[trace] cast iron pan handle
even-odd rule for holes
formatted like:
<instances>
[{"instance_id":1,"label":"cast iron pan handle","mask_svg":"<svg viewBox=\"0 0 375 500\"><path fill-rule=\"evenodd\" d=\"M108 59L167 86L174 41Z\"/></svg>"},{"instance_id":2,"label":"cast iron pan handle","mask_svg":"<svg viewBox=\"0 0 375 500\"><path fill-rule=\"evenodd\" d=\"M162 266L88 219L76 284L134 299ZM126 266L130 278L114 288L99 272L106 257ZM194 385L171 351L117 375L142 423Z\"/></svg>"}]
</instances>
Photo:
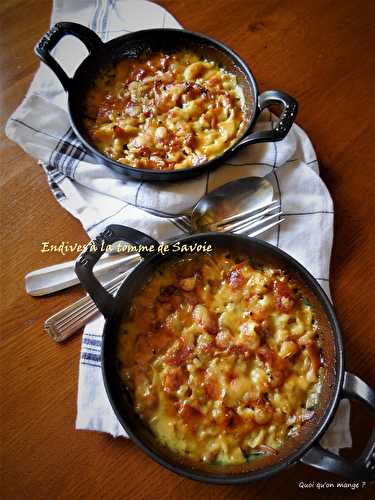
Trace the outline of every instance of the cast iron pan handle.
<instances>
[{"instance_id":1,"label":"cast iron pan handle","mask_svg":"<svg viewBox=\"0 0 375 500\"><path fill-rule=\"evenodd\" d=\"M254 132L244 138L238 143L237 147L246 146L255 143L264 142L279 141L283 139L288 133L295 120L298 109L298 103L294 98L283 92L275 90L264 91L259 97L258 104L258 112L259 112L271 105L276 104L281 105L282 110L279 121L273 130L262 131Z\"/></svg>"},{"instance_id":2,"label":"cast iron pan handle","mask_svg":"<svg viewBox=\"0 0 375 500\"><path fill-rule=\"evenodd\" d=\"M69 22L59 22L52 27L41 39L35 47L35 52L44 63L53 71L60 81L65 90L69 90L71 80L56 60L51 55L51 51L64 36L69 35L73 35L83 42L90 53L100 48L104 45L99 36L92 30L80 24Z\"/></svg>"},{"instance_id":3,"label":"cast iron pan handle","mask_svg":"<svg viewBox=\"0 0 375 500\"><path fill-rule=\"evenodd\" d=\"M375 480L375 428L371 435L368 443L359 457L352 462L344 458L331 453L318 446L310 448L300 461L319 469L325 470L342 476L348 479L359 481L371 481ZM357 399L365 404L375 413L375 391L358 377L350 373L345 373L343 388L343 396L352 399Z\"/></svg>"},{"instance_id":4,"label":"cast iron pan handle","mask_svg":"<svg viewBox=\"0 0 375 500\"><path fill-rule=\"evenodd\" d=\"M147 235L135 229L118 225L110 225L105 230L89 243L86 249L81 253L76 262L75 267L75 271L81 283L97 306L100 311L105 317L109 317L113 313L114 300L112 296L99 282L93 273L93 268L105 251L106 247L119 241L126 241L138 246L141 245L147 246L149 251L153 245L156 253L159 243ZM152 252L146 251L140 253L141 257L151 256Z\"/></svg>"}]
</instances>

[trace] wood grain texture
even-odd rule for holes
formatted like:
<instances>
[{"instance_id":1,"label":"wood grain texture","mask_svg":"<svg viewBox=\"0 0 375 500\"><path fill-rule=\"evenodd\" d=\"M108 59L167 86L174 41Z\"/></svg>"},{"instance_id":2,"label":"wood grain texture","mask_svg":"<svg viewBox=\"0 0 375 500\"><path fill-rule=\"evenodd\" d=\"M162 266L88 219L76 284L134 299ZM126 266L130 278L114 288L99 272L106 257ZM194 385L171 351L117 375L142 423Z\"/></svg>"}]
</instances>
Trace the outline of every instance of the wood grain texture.
<instances>
[{"instance_id":1,"label":"wood grain texture","mask_svg":"<svg viewBox=\"0 0 375 500\"><path fill-rule=\"evenodd\" d=\"M44 319L84 294L79 288L38 299L26 295L23 282L25 273L39 267L63 261L64 257L55 254L41 255L41 241L86 241L86 236L79 223L57 205L50 193L43 173L35 162L4 137L2 128L1 147L1 228L1 326L2 342L1 387L2 476L1 495L3 499L140 499L179 498L201 500L273 498L281 495L286 498L323 496L322 492L298 489L299 481L337 482L335 476L298 465L271 480L240 487L204 485L178 477L155 464L130 442L101 434L74 430L80 339L79 334L64 345L55 345L42 330ZM298 122L311 137L320 160L322 176L332 195L336 209L332 273L333 295L345 342L348 369L375 386L375 347L374 259L375 241L374 144L375 2L344 0L216 0L160 1L187 28L218 38L238 52L252 68L261 90L279 88L296 97L300 104ZM31 49L49 25L51 0L3 0L0 5L1 31L1 119L3 124L21 100L39 64ZM354 415L352 426L356 451L364 443L374 421L357 405L353 405ZM348 495L335 487L328 495L340 499ZM351 493L354 498L369 498L370 490Z\"/></svg>"}]
</instances>

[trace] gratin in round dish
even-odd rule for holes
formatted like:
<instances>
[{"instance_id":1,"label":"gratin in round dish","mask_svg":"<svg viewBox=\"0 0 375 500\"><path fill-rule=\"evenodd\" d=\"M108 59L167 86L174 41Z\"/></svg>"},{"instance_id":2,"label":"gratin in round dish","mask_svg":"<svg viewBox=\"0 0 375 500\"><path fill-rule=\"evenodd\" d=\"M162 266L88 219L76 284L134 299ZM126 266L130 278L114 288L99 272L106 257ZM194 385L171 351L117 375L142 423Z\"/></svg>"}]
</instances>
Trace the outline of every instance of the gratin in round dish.
<instances>
[{"instance_id":1,"label":"gratin in round dish","mask_svg":"<svg viewBox=\"0 0 375 500\"><path fill-rule=\"evenodd\" d=\"M101 286L92 273L93 267L103 253L101 249L117 241L126 241L136 245L158 246L158 242L138 231L121 226L109 226L93 243L96 247L96 251L87 250L77 259L76 272L81 282L106 318L103 335L102 358L102 369L105 385L110 402L121 424L127 433L149 456L168 469L192 479L213 483L233 484L244 483L271 476L300 461L318 468L336 473L350 479L369 481L374 479L375 455L375 431L373 432L365 449L357 460L350 462L321 448L318 443L333 417L341 397L357 398L375 412L375 393L365 382L344 370L343 348L339 326L329 299L316 281L307 270L286 253L275 247L260 240L227 234L211 233L189 236L179 239L181 243L211 244L214 249L243 254L261 262L285 270L289 276L297 282L302 293L311 304L317 317L321 334L321 352L324 363L321 391L313 418L304 424L297 436L288 438L275 454L262 456L249 462L237 465L225 465L211 464L195 461L173 452L159 441L135 411L132 397L120 377L118 367L118 342L121 326L130 313L134 298L157 269L169 262L187 258L186 253L172 252L162 255L156 252L141 252L142 261L129 275L114 298Z\"/></svg>"},{"instance_id":2,"label":"gratin in round dish","mask_svg":"<svg viewBox=\"0 0 375 500\"><path fill-rule=\"evenodd\" d=\"M55 25L41 40L35 48L37 55L53 70L68 94L68 108L72 128L85 147L102 163L120 173L129 175L138 179L150 181L178 181L196 176L219 165L229 156L242 147L256 143L282 140L288 133L295 119L298 107L296 100L283 92L275 90L267 91L259 95L255 79L245 62L234 52L223 44L207 36L179 29L153 29L134 32L103 43L97 34L85 26L74 23L63 22ZM229 141L223 150L209 160L203 160L194 166L176 170L154 169L136 167L114 160L98 149L90 138L85 123L86 110L85 103L93 83L104 70L112 67L124 59L135 59L160 52L167 54L188 50L205 60L211 61L235 77L243 99L243 116L240 130L237 136ZM80 39L87 47L89 54L80 65L71 79L51 55L52 48L66 35L73 35ZM275 104L281 107L280 120L272 130L253 132L253 127L261 110Z\"/></svg>"}]
</instances>

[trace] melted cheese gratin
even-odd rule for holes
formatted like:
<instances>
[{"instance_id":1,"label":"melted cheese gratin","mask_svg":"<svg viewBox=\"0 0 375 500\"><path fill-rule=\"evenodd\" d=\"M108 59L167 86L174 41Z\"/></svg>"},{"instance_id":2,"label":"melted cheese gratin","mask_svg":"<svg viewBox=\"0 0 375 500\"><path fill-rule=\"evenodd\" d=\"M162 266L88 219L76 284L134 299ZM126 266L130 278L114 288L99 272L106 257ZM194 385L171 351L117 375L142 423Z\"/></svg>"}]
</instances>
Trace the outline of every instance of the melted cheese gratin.
<instances>
[{"instance_id":1,"label":"melted cheese gratin","mask_svg":"<svg viewBox=\"0 0 375 500\"><path fill-rule=\"evenodd\" d=\"M312 419L319 396L321 373L319 329L311 306L285 272L266 265L255 265L247 258L237 258L223 252L212 255L201 255L185 261L171 263L157 271L136 297L127 320L122 325L119 338L118 355L121 378L133 395L135 409L161 442L172 450L196 461L224 464L240 464L265 454L275 454L289 436L296 436L306 421Z\"/></svg>"},{"instance_id":2,"label":"melted cheese gratin","mask_svg":"<svg viewBox=\"0 0 375 500\"><path fill-rule=\"evenodd\" d=\"M119 162L138 168L160 170L171 170L192 167L219 155L231 146L243 129L243 97L234 75L226 71L213 61L203 60L189 50L171 54L155 54L142 59L125 59L109 70L102 73L89 91L87 96L85 124L89 138L96 148L107 156Z\"/></svg>"}]
</instances>

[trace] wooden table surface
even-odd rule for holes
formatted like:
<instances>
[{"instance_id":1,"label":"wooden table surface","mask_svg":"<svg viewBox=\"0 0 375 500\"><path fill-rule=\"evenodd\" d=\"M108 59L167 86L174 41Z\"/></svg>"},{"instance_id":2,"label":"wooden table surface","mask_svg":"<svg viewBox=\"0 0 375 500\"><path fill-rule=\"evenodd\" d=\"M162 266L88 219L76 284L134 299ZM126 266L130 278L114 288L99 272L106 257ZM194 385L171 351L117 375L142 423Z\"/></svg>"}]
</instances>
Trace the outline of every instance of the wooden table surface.
<instances>
[{"instance_id":1,"label":"wooden table surface","mask_svg":"<svg viewBox=\"0 0 375 500\"><path fill-rule=\"evenodd\" d=\"M1 154L2 222L1 248L2 368L1 383L2 477L1 496L5 499L145 498L224 499L272 498L277 495L293 498L302 493L307 497L326 494L320 490L300 490L299 481L331 483L330 496L341 499L345 493L336 486L337 477L300 464L269 480L239 487L205 485L181 478L155 464L130 442L103 434L75 430L78 365L81 338L79 334L63 345L55 345L43 330L43 322L50 315L84 294L79 287L42 298L29 297L24 290L24 274L34 269L66 260L59 254L41 254L41 241L87 241L81 225L54 201L41 168L17 146L4 137L2 128ZM311 137L320 160L321 172L336 205L335 234L331 274L334 300L343 331L348 369L375 386L375 347L374 258L375 243L374 208L374 93L375 53L374 32L375 2L344 0L216 0L160 1L187 28L215 37L232 47L249 63L257 78L260 89L279 88L296 97L300 104L298 122ZM0 5L1 29L1 116L3 124L21 100L38 66L32 47L49 26L51 0L3 0ZM357 452L364 445L374 421L362 407L353 403L352 429ZM369 497L367 489L347 494L357 497Z\"/></svg>"}]
</instances>

